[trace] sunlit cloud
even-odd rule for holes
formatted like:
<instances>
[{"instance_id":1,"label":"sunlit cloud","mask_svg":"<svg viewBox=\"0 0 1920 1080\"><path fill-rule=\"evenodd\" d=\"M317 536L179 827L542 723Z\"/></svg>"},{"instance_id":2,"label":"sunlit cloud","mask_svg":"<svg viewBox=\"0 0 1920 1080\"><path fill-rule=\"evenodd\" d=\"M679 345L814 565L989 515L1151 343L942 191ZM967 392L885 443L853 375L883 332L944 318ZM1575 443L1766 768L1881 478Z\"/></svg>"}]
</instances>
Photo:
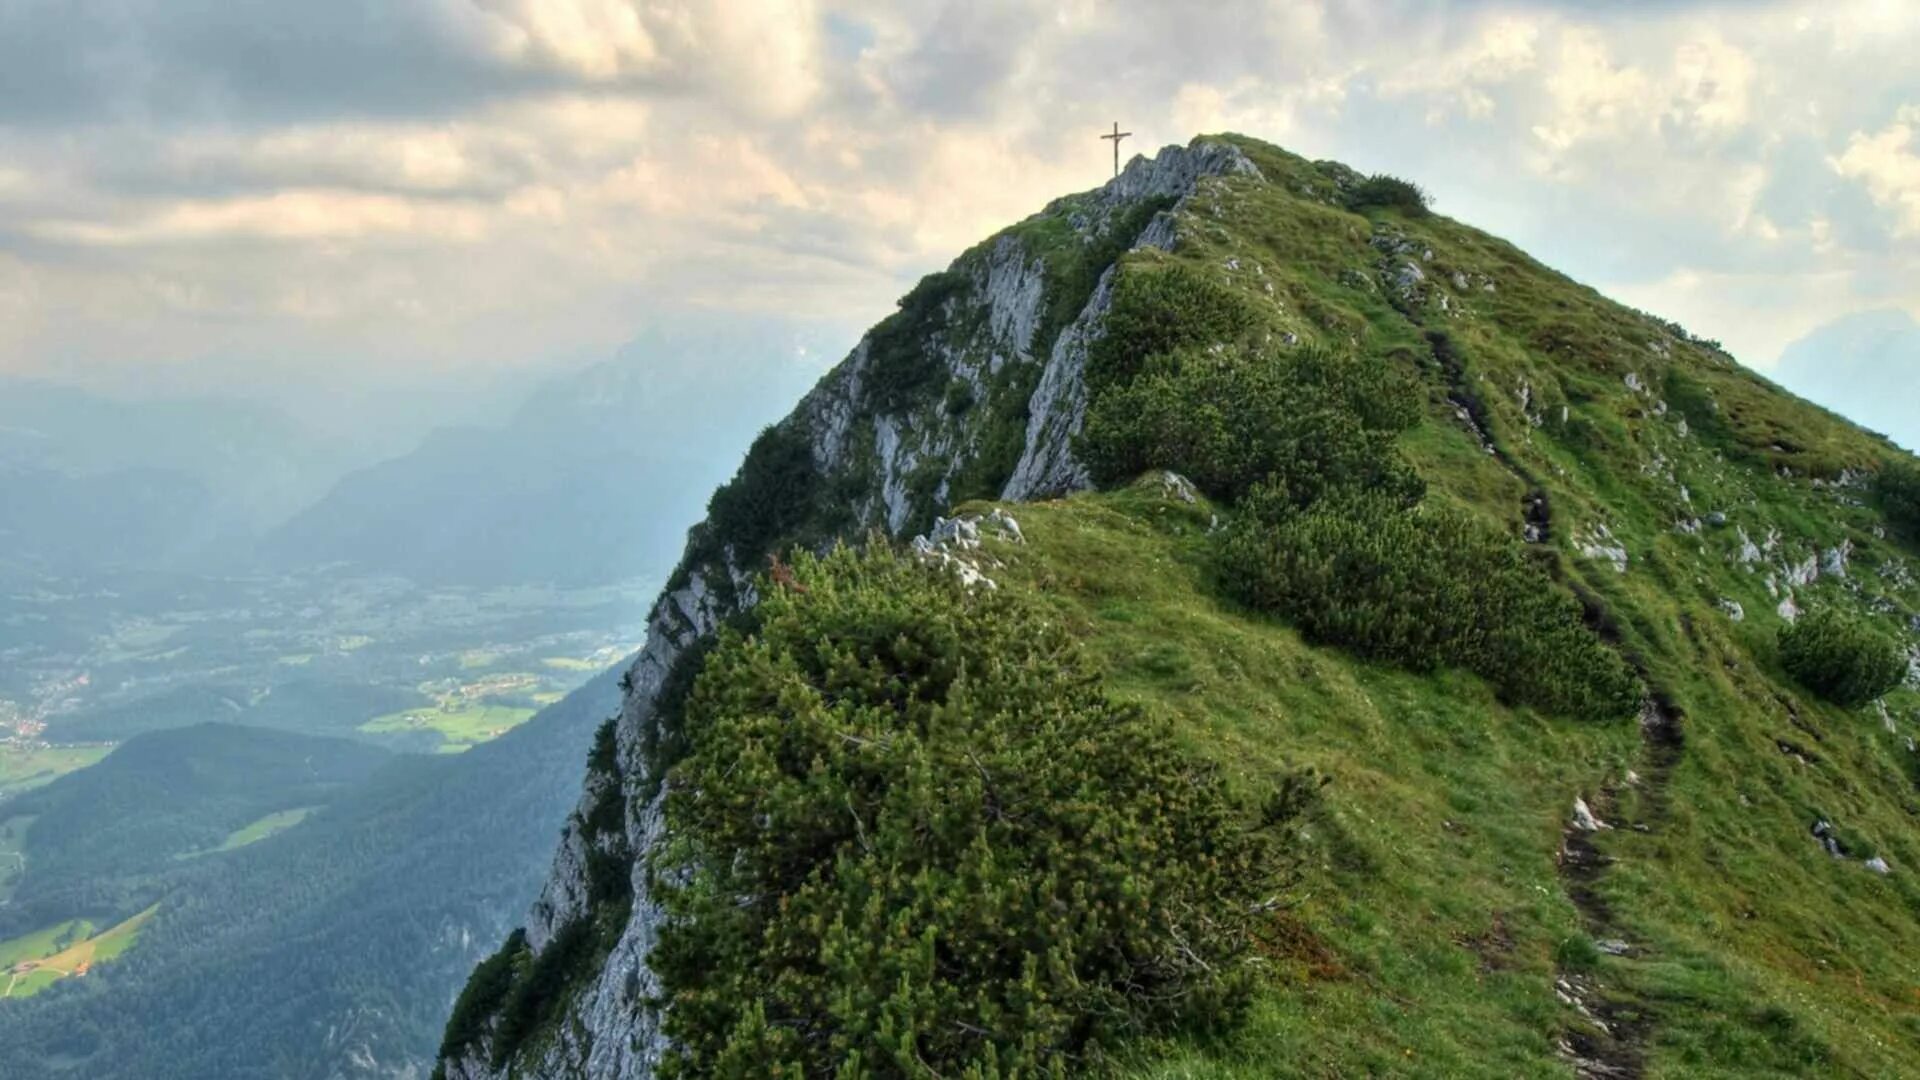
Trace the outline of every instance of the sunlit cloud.
<instances>
[{"instance_id":1,"label":"sunlit cloud","mask_svg":"<svg viewBox=\"0 0 1920 1080\"><path fill-rule=\"evenodd\" d=\"M1920 296L1920 74L1920 8L1871 1L1613 6L1530 0L1432 6L1393 1L1241 0L1201 10L1160 3L598 0L345 0L322 6L267 0L78 0L0 8L0 368L110 378L134 365L164 365L185 380L203 363L228 373L258 357L323 367L344 379L381 371L515 364L615 347L664 315L710 311L828 321L849 341L919 275L1057 196L1104 180L1108 148L1093 137L1116 119L1138 134L1125 149L1144 152L1212 130L1242 130L1302 153L1414 177L1439 196L1439 209L1499 233L1572 275L1729 343L1756 365L1823 320Z\"/></svg>"}]
</instances>

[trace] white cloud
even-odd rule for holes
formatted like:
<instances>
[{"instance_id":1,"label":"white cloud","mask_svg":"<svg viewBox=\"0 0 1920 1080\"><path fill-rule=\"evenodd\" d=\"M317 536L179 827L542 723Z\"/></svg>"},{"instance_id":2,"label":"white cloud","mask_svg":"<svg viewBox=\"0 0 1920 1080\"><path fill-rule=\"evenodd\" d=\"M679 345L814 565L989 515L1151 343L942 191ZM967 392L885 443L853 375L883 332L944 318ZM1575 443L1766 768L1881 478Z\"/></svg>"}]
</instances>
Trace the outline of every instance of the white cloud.
<instances>
[{"instance_id":1,"label":"white cloud","mask_svg":"<svg viewBox=\"0 0 1920 1080\"><path fill-rule=\"evenodd\" d=\"M1910 238L1920 227L1920 116L1886 103L1920 101L1920 5L1841 0L1759 6L1641 5L1631 14L1543 0L1433 6L1386 0L1228 0L1216 6L1031 0L347 0L286 8L304 49L286 52L238 19L195 22L161 0L75 0L41 11L48 26L77 10L66 37L40 26L44 90L36 100L18 62L0 72L0 116L15 121L34 99L41 113L0 127L0 368L193 362L204 355L295 355L330 364L457 365L588 350L625 339L656 311L683 308L818 314L858 327L885 313L912 278L1058 195L1105 179L1108 149L1094 137L1114 119L1135 131L1129 153L1227 128L1423 182L1454 212L1564 269L1765 360L1805 327L1920 282Z\"/></svg>"},{"instance_id":2,"label":"white cloud","mask_svg":"<svg viewBox=\"0 0 1920 1080\"><path fill-rule=\"evenodd\" d=\"M652 83L694 90L766 116L790 116L805 106L820 87L819 12L809 0L728 0L724 3L703 3L692 0L471 0L485 18L483 28L490 51L504 62L529 68L555 70L595 84Z\"/></svg>"},{"instance_id":3,"label":"white cloud","mask_svg":"<svg viewBox=\"0 0 1920 1080\"><path fill-rule=\"evenodd\" d=\"M1877 204L1893 212L1901 235L1920 235L1920 137L1916 137L1916 128L1920 128L1920 104L1901 107L1892 123L1875 133L1856 132L1849 138L1845 151L1829 160L1835 172L1862 185Z\"/></svg>"}]
</instances>

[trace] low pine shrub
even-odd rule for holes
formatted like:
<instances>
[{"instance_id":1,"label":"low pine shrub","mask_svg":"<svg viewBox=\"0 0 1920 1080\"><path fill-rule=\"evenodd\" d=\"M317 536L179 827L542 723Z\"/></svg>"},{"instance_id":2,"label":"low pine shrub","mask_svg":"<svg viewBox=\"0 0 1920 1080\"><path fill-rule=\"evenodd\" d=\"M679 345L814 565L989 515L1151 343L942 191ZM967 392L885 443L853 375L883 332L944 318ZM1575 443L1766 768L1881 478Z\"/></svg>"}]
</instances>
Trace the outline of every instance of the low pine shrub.
<instances>
[{"instance_id":1,"label":"low pine shrub","mask_svg":"<svg viewBox=\"0 0 1920 1080\"><path fill-rule=\"evenodd\" d=\"M1888 462L1875 476L1874 493L1882 511L1893 526L1911 540L1920 541L1920 465L1909 459Z\"/></svg>"},{"instance_id":2,"label":"low pine shrub","mask_svg":"<svg viewBox=\"0 0 1920 1080\"><path fill-rule=\"evenodd\" d=\"M1838 608L1829 606L1815 609L1786 628L1779 637L1780 660L1790 675L1807 688L1841 706L1852 708L1868 704L1898 686L1906 671L1906 660L1896 642Z\"/></svg>"},{"instance_id":3,"label":"low pine shrub","mask_svg":"<svg viewBox=\"0 0 1920 1080\"><path fill-rule=\"evenodd\" d=\"M1243 296L1200 271L1179 262L1164 265L1126 264L1116 276L1114 294L1104 321L1102 335L1089 346L1085 376L1091 398L1096 401L1110 388L1125 385L1141 372L1149 358L1165 355L1181 349L1236 343L1256 326L1256 314Z\"/></svg>"},{"instance_id":4,"label":"low pine shrub","mask_svg":"<svg viewBox=\"0 0 1920 1080\"><path fill-rule=\"evenodd\" d=\"M1408 509L1402 501L1372 492L1343 493L1299 510L1284 493L1261 488L1246 501L1240 516L1218 540L1217 565L1227 591L1251 607L1281 614L1312 639L1417 670L1455 665L1476 672L1493 683L1505 700L1561 714L1612 720L1631 713L1642 694L1639 681L1627 663L1585 626L1580 605L1528 561L1522 544L1461 510L1429 505Z\"/></svg>"},{"instance_id":5,"label":"low pine shrub","mask_svg":"<svg viewBox=\"0 0 1920 1080\"><path fill-rule=\"evenodd\" d=\"M1420 402L1412 384L1382 361L1313 349L1278 352L1234 346L1183 349L1149 358L1135 378L1102 394L1090 408L1079 450L1083 459L1102 482L1125 480L1156 466L1181 471L1212 496L1233 500L1263 482L1282 486L1302 506L1329 490L1350 485L1391 492L1409 502L1418 499L1424 487L1394 448L1395 438L1420 418Z\"/></svg>"},{"instance_id":6,"label":"low pine shrub","mask_svg":"<svg viewBox=\"0 0 1920 1080\"><path fill-rule=\"evenodd\" d=\"M1386 174L1376 174L1352 186L1346 193L1345 202L1348 209L1358 211L1374 208L1395 208L1417 215L1429 213L1431 197L1415 183Z\"/></svg>"},{"instance_id":7,"label":"low pine shrub","mask_svg":"<svg viewBox=\"0 0 1920 1080\"><path fill-rule=\"evenodd\" d=\"M518 968L526 963L529 955L524 930L515 929L500 950L477 965L456 1001L447 1025L438 1057L442 1063L460 1056L485 1032L487 1022L499 1009L512 987Z\"/></svg>"},{"instance_id":8,"label":"low pine shrub","mask_svg":"<svg viewBox=\"0 0 1920 1080\"><path fill-rule=\"evenodd\" d=\"M1120 278L1105 337L1089 357L1090 409L1076 450L1099 482L1120 482L1156 467L1182 472L1210 495L1236 505L1235 521L1217 540L1214 563L1225 590L1249 606L1287 618L1315 640L1419 670L1456 665L1483 675L1510 701L1568 715L1608 720L1632 713L1643 690L1630 665L1586 626L1581 605L1529 560L1520 541L1460 511L1421 505L1425 484L1397 450L1397 438L1421 420L1424 401L1411 375L1388 360L1309 348L1278 350L1250 344L1250 316L1236 294L1194 268L1134 266ZM1390 200L1406 197L1412 186L1378 176L1354 188ZM1455 369L1466 363L1449 341L1435 341Z\"/></svg>"},{"instance_id":9,"label":"low pine shrub","mask_svg":"<svg viewBox=\"0 0 1920 1080\"><path fill-rule=\"evenodd\" d=\"M1088 1073L1120 1037L1233 1017L1245 998L1250 940L1284 864L1277 825L1301 807L1296 796L1249 814L1231 801L1217 772L1182 750L1162 721L1108 698L1066 629L1001 591L968 592L951 577L876 549L860 555L841 549L822 559L796 554L793 588L769 588L742 628L725 630L694 683L683 713L688 752L668 777L666 845L651 857L654 888L668 915L651 959L668 1006L669 1076L1046 1076Z\"/></svg>"}]
</instances>

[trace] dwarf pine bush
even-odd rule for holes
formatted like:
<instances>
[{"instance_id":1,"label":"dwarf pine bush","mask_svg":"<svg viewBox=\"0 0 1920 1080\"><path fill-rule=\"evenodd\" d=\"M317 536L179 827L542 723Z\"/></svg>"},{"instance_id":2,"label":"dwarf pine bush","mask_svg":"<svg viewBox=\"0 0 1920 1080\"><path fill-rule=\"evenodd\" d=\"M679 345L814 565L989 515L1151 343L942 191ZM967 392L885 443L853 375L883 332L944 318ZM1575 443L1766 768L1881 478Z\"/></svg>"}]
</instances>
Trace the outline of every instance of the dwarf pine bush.
<instances>
[{"instance_id":1,"label":"dwarf pine bush","mask_svg":"<svg viewBox=\"0 0 1920 1080\"><path fill-rule=\"evenodd\" d=\"M1519 540L1456 510L1421 505L1425 485L1397 449L1397 438L1421 420L1424 401L1412 376L1384 359L1310 347L1281 349L1252 344L1251 316L1238 295L1193 268L1138 267L1118 282L1107 334L1089 357L1090 406L1077 450L1097 480L1113 484L1155 467L1181 471L1211 496L1235 504L1235 520L1217 539L1214 565L1226 592L1252 607L1284 617L1317 641L1419 670L1458 665L1486 677L1507 700L1569 715L1613 719L1632 712L1642 689L1630 666L1585 625L1580 604L1530 561Z\"/></svg>"},{"instance_id":2,"label":"dwarf pine bush","mask_svg":"<svg viewBox=\"0 0 1920 1080\"><path fill-rule=\"evenodd\" d=\"M1609 720L1631 713L1642 690L1629 665L1585 626L1578 601L1552 585L1512 538L1461 510L1429 505L1409 509L1397 499L1372 492L1348 491L1300 510L1282 492L1256 491L1220 542L1218 564L1227 591L1252 607L1283 613L1310 638L1421 671L1448 664L1470 670L1491 681L1505 700L1567 715Z\"/></svg>"},{"instance_id":3,"label":"dwarf pine bush","mask_svg":"<svg viewBox=\"0 0 1920 1080\"><path fill-rule=\"evenodd\" d=\"M1259 483L1280 484L1303 506L1334 487L1359 486L1416 501L1424 487L1392 446L1398 435L1420 419L1420 403L1411 383L1380 361L1314 349L1279 352L1236 346L1187 348L1149 358L1132 380L1101 395L1089 411L1079 451L1097 478L1107 482L1125 480L1153 467L1176 468L1213 496L1234 500Z\"/></svg>"},{"instance_id":4,"label":"dwarf pine bush","mask_svg":"<svg viewBox=\"0 0 1920 1080\"><path fill-rule=\"evenodd\" d=\"M1085 377L1091 396L1097 401L1108 388L1129 384L1149 360L1184 348L1236 343L1255 327L1256 315L1244 297L1199 271L1181 263L1159 265L1128 265L1116 277L1113 297L1104 321L1104 333L1089 346Z\"/></svg>"},{"instance_id":5,"label":"dwarf pine bush","mask_svg":"<svg viewBox=\"0 0 1920 1080\"><path fill-rule=\"evenodd\" d=\"M1793 678L1826 699L1848 708L1866 705L1900 685L1908 664L1896 642L1834 606L1814 609L1781 632L1779 645L1782 664Z\"/></svg>"},{"instance_id":6,"label":"dwarf pine bush","mask_svg":"<svg viewBox=\"0 0 1920 1080\"><path fill-rule=\"evenodd\" d=\"M1216 771L1181 750L1162 721L1110 699L1065 628L1001 591L968 592L949 576L876 549L861 555L842 549L822 559L796 555L793 588L769 588L741 628L725 630L694 681L682 712L687 752L668 777L666 842L648 864L667 917L651 961L663 984L672 1076L1084 1076L1123 1035L1233 1017L1247 988L1249 937L1275 891L1282 853L1274 826L1300 808L1295 798L1246 814L1231 801Z\"/></svg>"},{"instance_id":7,"label":"dwarf pine bush","mask_svg":"<svg viewBox=\"0 0 1920 1080\"><path fill-rule=\"evenodd\" d=\"M1430 196L1415 183L1386 174L1376 174L1361 181L1348 190L1344 201L1348 209L1358 211L1370 208L1383 207L1402 209L1416 215L1423 215L1428 212L1431 201Z\"/></svg>"},{"instance_id":8,"label":"dwarf pine bush","mask_svg":"<svg viewBox=\"0 0 1920 1080\"><path fill-rule=\"evenodd\" d=\"M1886 517L1893 526L1912 540L1920 541L1920 466L1909 460L1888 462L1875 476L1874 494Z\"/></svg>"}]
</instances>

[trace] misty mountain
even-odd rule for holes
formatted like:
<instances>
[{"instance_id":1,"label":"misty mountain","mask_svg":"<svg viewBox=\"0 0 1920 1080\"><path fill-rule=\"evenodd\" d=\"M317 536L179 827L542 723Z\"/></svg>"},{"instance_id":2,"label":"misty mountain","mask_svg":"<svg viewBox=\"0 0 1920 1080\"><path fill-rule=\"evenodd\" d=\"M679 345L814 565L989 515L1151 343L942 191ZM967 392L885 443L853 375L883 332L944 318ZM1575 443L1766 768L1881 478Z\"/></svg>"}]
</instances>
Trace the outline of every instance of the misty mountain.
<instances>
[{"instance_id":1,"label":"misty mountain","mask_svg":"<svg viewBox=\"0 0 1920 1080\"><path fill-rule=\"evenodd\" d=\"M818 372L796 354L792 334L764 324L695 332L659 332L634 343L614 358L543 382L504 426L447 428L434 432L412 453L350 473L320 500L272 532L263 545L268 559L283 566L341 563L436 584L536 582L576 585L627 579L659 571L670 563L710 492L760 427L769 422Z\"/></svg>"},{"instance_id":2,"label":"misty mountain","mask_svg":"<svg viewBox=\"0 0 1920 1080\"><path fill-rule=\"evenodd\" d=\"M220 533L218 500L204 481L183 472L157 468L131 468L77 475L46 467L0 465L0 565L66 571L128 565L150 566L171 564L213 542Z\"/></svg>"},{"instance_id":3,"label":"misty mountain","mask_svg":"<svg viewBox=\"0 0 1920 1080\"><path fill-rule=\"evenodd\" d=\"M1888 436L1908 449L1920 449L1920 416L1914 409L1920 398L1920 321L1898 308L1856 313L1824 325L1786 347L1773 376L1787 388Z\"/></svg>"},{"instance_id":4,"label":"misty mountain","mask_svg":"<svg viewBox=\"0 0 1920 1080\"><path fill-rule=\"evenodd\" d=\"M231 399L132 400L29 379L0 377L0 562L58 572L107 567L184 567L240 552L247 537L317 498L336 475L357 462L352 445L320 438L272 408Z\"/></svg>"}]
</instances>

